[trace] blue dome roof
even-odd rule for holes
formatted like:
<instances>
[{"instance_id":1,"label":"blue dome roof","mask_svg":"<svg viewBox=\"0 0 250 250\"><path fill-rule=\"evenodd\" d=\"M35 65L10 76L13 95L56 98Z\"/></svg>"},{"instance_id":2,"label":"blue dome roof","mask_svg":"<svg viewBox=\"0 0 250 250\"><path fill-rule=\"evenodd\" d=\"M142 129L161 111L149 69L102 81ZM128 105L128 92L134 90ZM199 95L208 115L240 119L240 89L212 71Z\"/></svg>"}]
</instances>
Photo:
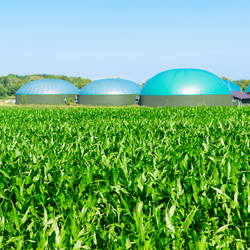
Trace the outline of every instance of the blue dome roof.
<instances>
[{"instance_id":1,"label":"blue dome roof","mask_svg":"<svg viewBox=\"0 0 250 250\"><path fill-rule=\"evenodd\" d=\"M173 69L158 74L153 77L146 83L141 92L141 95L227 95L231 94L229 89L223 82L220 78L210 72L198 69Z\"/></svg>"},{"instance_id":2,"label":"blue dome roof","mask_svg":"<svg viewBox=\"0 0 250 250\"><path fill-rule=\"evenodd\" d=\"M38 80L32 81L26 84L19 89L16 93L16 95L44 95L63 94L78 94L79 90L78 88L69 82L63 80L55 79L41 79L43 80Z\"/></svg>"},{"instance_id":3,"label":"blue dome roof","mask_svg":"<svg viewBox=\"0 0 250 250\"><path fill-rule=\"evenodd\" d=\"M242 92L242 90L239 85L236 84L232 82L227 80L223 80L224 83L229 87L230 91L238 91Z\"/></svg>"},{"instance_id":4,"label":"blue dome roof","mask_svg":"<svg viewBox=\"0 0 250 250\"><path fill-rule=\"evenodd\" d=\"M245 93L250 93L250 86L249 84L245 91Z\"/></svg>"},{"instance_id":5,"label":"blue dome roof","mask_svg":"<svg viewBox=\"0 0 250 250\"><path fill-rule=\"evenodd\" d=\"M101 79L103 80L98 80L91 82L85 86L80 90L79 95L136 95L140 94L142 87L137 84L134 82L128 80L122 79Z\"/></svg>"}]
</instances>

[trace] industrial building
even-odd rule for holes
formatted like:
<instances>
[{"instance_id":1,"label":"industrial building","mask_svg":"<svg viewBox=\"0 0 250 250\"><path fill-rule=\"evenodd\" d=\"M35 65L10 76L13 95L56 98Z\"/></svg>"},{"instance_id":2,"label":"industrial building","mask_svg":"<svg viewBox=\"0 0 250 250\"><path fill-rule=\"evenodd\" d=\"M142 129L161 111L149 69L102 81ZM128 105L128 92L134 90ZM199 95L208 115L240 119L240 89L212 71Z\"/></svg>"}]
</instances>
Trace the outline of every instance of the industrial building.
<instances>
[{"instance_id":1,"label":"industrial building","mask_svg":"<svg viewBox=\"0 0 250 250\"><path fill-rule=\"evenodd\" d=\"M89 105L87 104L93 105L116 106L123 106L135 104L137 98L138 99L142 88L134 82L128 80L122 79L100 79L102 80L97 80L90 83L83 87L80 91L78 97L78 103L84 105Z\"/></svg>"},{"instance_id":2,"label":"industrial building","mask_svg":"<svg viewBox=\"0 0 250 250\"><path fill-rule=\"evenodd\" d=\"M232 94L234 105L240 105L238 106L245 105L249 105L250 103L250 95L243 93L239 91L232 91L231 90Z\"/></svg>"},{"instance_id":3,"label":"industrial building","mask_svg":"<svg viewBox=\"0 0 250 250\"><path fill-rule=\"evenodd\" d=\"M235 84L235 83L228 80L223 80L224 83L229 87L230 91L237 91L242 92L242 90L239 85Z\"/></svg>"},{"instance_id":4,"label":"industrial building","mask_svg":"<svg viewBox=\"0 0 250 250\"><path fill-rule=\"evenodd\" d=\"M79 92L79 89L75 86L69 82L63 80L55 79L41 79L43 80L38 80L32 81L26 84L19 89L16 93L16 104L22 104L24 99L23 100L23 96L25 96L27 101L27 104L62 104L66 102L68 98L72 97L74 101L76 97Z\"/></svg>"},{"instance_id":5,"label":"industrial building","mask_svg":"<svg viewBox=\"0 0 250 250\"><path fill-rule=\"evenodd\" d=\"M228 80L223 80L223 82L227 85L230 90L231 91L233 100L232 101L234 106L242 105L250 103L250 96L244 93L242 93L242 90L239 85L235 84L235 83Z\"/></svg>"},{"instance_id":6,"label":"industrial building","mask_svg":"<svg viewBox=\"0 0 250 250\"><path fill-rule=\"evenodd\" d=\"M162 72L154 76L146 83L141 92L140 97L140 104L142 105L154 107L163 107L170 106L168 107L183 106L196 106L201 104L205 104L209 106L220 106L218 105L227 106L232 105L232 95L229 89L220 78L210 72L198 69L193 69L175 69Z\"/></svg>"}]
</instances>

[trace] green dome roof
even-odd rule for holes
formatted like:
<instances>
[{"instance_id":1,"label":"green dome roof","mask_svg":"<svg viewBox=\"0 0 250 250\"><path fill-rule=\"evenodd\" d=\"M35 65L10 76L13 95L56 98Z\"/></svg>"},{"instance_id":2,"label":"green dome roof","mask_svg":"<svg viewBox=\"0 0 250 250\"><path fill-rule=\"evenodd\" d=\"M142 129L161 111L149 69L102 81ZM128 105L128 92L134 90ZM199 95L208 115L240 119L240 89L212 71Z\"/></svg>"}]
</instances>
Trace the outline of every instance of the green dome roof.
<instances>
[{"instance_id":1,"label":"green dome roof","mask_svg":"<svg viewBox=\"0 0 250 250\"><path fill-rule=\"evenodd\" d=\"M218 77L210 72L198 69L187 69L175 69L162 72L158 74L153 77L146 83L141 92L140 96L147 95L208 95L230 95L231 92L226 84Z\"/></svg>"}]
</instances>

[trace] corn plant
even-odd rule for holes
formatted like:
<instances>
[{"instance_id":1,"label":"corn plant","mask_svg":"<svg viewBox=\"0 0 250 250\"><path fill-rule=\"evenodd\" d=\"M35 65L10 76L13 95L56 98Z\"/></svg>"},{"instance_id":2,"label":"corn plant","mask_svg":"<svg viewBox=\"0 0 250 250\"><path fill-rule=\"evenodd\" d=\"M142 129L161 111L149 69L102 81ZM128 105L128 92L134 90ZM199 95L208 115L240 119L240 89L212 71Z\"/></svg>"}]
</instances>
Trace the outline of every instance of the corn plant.
<instances>
[{"instance_id":1,"label":"corn plant","mask_svg":"<svg viewBox=\"0 0 250 250\"><path fill-rule=\"evenodd\" d=\"M250 154L249 146L250 107L244 107L145 108L83 108L65 109L2 107L0 113L0 249L218 249L248 249L250 245Z\"/></svg>"}]
</instances>

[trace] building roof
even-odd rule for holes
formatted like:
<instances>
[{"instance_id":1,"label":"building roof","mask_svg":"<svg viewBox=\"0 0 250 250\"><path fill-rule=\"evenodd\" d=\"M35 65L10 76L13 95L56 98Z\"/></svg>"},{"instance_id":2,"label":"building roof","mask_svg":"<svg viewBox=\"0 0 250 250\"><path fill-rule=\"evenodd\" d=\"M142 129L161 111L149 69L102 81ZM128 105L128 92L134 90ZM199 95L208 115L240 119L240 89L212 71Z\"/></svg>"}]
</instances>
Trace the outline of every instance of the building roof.
<instances>
[{"instance_id":1,"label":"building roof","mask_svg":"<svg viewBox=\"0 0 250 250\"><path fill-rule=\"evenodd\" d=\"M243 93L242 93L238 91L230 91L232 92L232 96L237 99L241 100L245 99L249 99L250 101L250 95Z\"/></svg>"},{"instance_id":2,"label":"building roof","mask_svg":"<svg viewBox=\"0 0 250 250\"><path fill-rule=\"evenodd\" d=\"M242 92L242 90L239 85L238 85L233 82L227 80L223 80L224 83L229 87L230 91L238 91Z\"/></svg>"},{"instance_id":3,"label":"building roof","mask_svg":"<svg viewBox=\"0 0 250 250\"><path fill-rule=\"evenodd\" d=\"M249 84L245 91L245 93L250 93L250 86Z\"/></svg>"},{"instance_id":4,"label":"building roof","mask_svg":"<svg viewBox=\"0 0 250 250\"><path fill-rule=\"evenodd\" d=\"M79 90L78 88L71 83L63 80L55 79L40 79L42 80L38 80L32 81L26 84L19 89L16 93L16 95L44 95L63 94L78 94Z\"/></svg>"},{"instance_id":5,"label":"building roof","mask_svg":"<svg viewBox=\"0 0 250 250\"><path fill-rule=\"evenodd\" d=\"M79 93L79 95L136 95L140 94L142 87L137 84L134 82L128 80L122 79L102 79L100 80L92 81L81 89Z\"/></svg>"},{"instance_id":6,"label":"building roof","mask_svg":"<svg viewBox=\"0 0 250 250\"><path fill-rule=\"evenodd\" d=\"M146 83L141 92L141 95L232 95L229 89L220 78L210 72L198 69L174 69L159 73L153 77Z\"/></svg>"}]
</instances>

